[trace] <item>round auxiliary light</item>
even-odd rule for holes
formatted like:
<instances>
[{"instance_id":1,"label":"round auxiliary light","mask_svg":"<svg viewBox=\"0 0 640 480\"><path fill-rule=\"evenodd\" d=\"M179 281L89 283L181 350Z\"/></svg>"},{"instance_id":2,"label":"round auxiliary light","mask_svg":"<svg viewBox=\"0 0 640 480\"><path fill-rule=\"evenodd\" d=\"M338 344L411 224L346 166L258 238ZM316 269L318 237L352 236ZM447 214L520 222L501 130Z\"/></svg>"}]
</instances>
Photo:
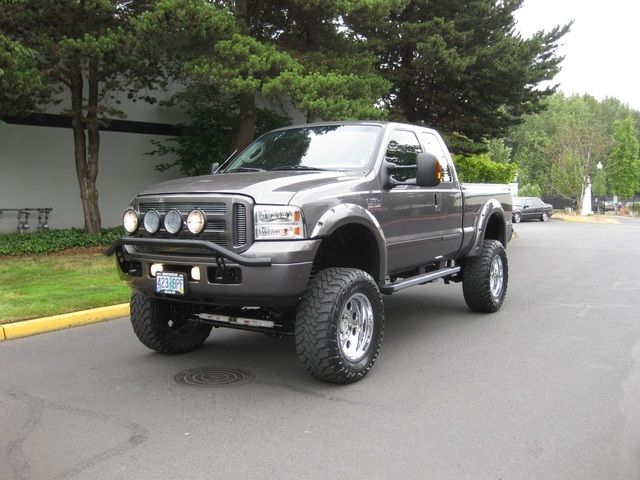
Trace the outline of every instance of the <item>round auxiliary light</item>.
<instances>
[{"instance_id":1,"label":"round auxiliary light","mask_svg":"<svg viewBox=\"0 0 640 480\"><path fill-rule=\"evenodd\" d=\"M195 209L191 211L187 217L186 223L188 231L194 234L199 234L205 229L206 225L206 215L200 210Z\"/></svg>"},{"instance_id":2,"label":"round auxiliary light","mask_svg":"<svg viewBox=\"0 0 640 480\"><path fill-rule=\"evenodd\" d=\"M139 223L139 219L137 214L133 209L128 209L123 216L123 226L126 232L130 234L134 233L138 229Z\"/></svg>"},{"instance_id":3,"label":"round auxiliary light","mask_svg":"<svg viewBox=\"0 0 640 480\"><path fill-rule=\"evenodd\" d=\"M196 281L200 281L201 279L201 274L200 267L198 266L194 266L191 270L191 277Z\"/></svg>"},{"instance_id":4,"label":"round auxiliary light","mask_svg":"<svg viewBox=\"0 0 640 480\"><path fill-rule=\"evenodd\" d=\"M181 213L177 210L171 210L165 215L164 222L165 230L171 234L176 234L182 229L183 223L182 217Z\"/></svg>"},{"instance_id":5,"label":"round auxiliary light","mask_svg":"<svg viewBox=\"0 0 640 480\"><path fill-rule=\"evenodd\" d=\"M160 263L155 263L151 265L150 266L150 273L152 277L154 277L158 275L158 273L162 273L164 270L164 265Z\"/></svg>"},{"instance_id":6,"label":"round auxiliary light","mask_svg":"<svg viewBox=\"0 0 640 480\"><path fill-rule=\"evenodd\" d=\"M144 227L146 231L152 234L157 233L160 227L160 216L158 212L154 210L149 210L145 215L143 221Z\"/></svg>"}]
</instances>

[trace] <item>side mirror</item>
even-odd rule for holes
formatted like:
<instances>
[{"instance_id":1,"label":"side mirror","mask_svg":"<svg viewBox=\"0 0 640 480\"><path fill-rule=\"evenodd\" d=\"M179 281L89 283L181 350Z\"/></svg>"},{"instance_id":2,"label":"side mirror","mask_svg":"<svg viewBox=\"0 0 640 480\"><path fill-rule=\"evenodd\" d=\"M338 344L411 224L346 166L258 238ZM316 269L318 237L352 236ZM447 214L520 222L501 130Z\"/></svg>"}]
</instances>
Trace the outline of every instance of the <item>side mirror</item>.
<instances>
[{"instance_id":1,"label":"side mirror","mask_svg":"<svg viewBox=\"0 0 640 480\"><path fill-rule=\"evenodd\" d=\"M215 162L211 164L210 173L210 174L214 174L220 169L220 165L219 162Z\"/></svg>"},{"instance_id":2,"label":"side mirror","mask_svg":"<svg viewBox=\"0 0 640 480\"><path fill-rule=\"evenodd\" d=\"M430 153L418 153L416 161L417 162L416 185L423 187L434 187L440 184L442 177L442 167L436 156Z\"/></svg>"}]
</instances>

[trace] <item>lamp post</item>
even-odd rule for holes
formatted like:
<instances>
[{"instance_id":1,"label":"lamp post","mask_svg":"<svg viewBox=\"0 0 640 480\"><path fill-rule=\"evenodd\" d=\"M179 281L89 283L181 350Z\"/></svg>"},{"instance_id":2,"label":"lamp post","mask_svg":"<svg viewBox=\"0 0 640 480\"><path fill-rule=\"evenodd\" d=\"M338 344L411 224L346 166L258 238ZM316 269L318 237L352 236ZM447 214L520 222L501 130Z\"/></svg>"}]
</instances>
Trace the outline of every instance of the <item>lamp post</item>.
<instances>
[{"instance_id":1,"label":"lamp post","mask_svg":"<svg viewBox=\"0 0 640 480\"><path fill-rule=\"evenodd\" d=\"M602 194L601 185L603 164L599 161L596 166L598 170L598 196L599 198ZM601 203L602 205L602 214L604 214L604 198ZM598 207L597 207L599 214L600 212L600 202L598 202Z\"/></svg>"}]
</instances>

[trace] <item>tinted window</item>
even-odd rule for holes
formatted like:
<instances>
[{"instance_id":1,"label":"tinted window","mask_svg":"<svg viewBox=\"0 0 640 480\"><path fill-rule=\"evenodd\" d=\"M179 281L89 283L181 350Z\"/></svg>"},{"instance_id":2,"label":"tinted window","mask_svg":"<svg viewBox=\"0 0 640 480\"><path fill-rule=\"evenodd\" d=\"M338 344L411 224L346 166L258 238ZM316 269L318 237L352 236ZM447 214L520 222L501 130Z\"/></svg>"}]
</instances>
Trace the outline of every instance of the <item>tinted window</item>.
<instances>
[{"instance_id":1,"label":"tinted window","mask_svg":"<svg viewBox=\"0 0 640 480\"><path fill-rule=\"evenodd\" d=\"M398 130L391 133L390 140L387 147L386 156L386 160L397 165L402 165L407 166L412 165L416 165L416 155L422 152L422 149L415 134L409 131ZM392 177L399 182L405 182L411 179L415 179L415 170L397 170L393 172Z\"/></svg>"},{"instance_id":2,"label":"tinted window","mask_svg":"<svg viewBox=\"0 0 640 480\"><path fill-rule=\"evenodd\" d=\"M442 182L451 182L452 180L448 162L443 148L436 135L431 133L425 132L423 134L423 140L425 143L427 152L435 155L441 165L442 169Z\"/></svg>"},{"instance_id":3,"label":"tinted window","mask_svg":"<svg viewBox=\"0 0 640 480\"><path fill-rule=\"evenodd\" d=\"M267 133L258 139L236 158L225 171L246 171L300 169L315 169L362 170L370 168L373 161L372 156L381 128L377 126L365 125L330 125L294 128Z\"/></svg>"}]
</instances>

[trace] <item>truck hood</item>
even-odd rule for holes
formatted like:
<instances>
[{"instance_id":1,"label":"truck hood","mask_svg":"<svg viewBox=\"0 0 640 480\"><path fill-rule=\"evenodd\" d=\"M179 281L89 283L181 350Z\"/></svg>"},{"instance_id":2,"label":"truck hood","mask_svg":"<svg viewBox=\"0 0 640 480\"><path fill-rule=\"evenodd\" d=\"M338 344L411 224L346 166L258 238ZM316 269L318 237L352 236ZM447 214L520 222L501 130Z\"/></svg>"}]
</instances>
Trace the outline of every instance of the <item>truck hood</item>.
<instances>
[{"instance_id":1,"label":"truck hood","mask_svg":"<svg viewBox=\"0 0 640 480\"><path fill-rule=\"evenodd\" d=\"M354 181L355 177L344 172L334 171L311 172L305 171L276 171L274 172L253 172L209 175L196 177L191 177L164 182L150 187L139 194L139 196L156 195L187 194L235 194L246 195L253 198L256 203L287 205L296 193L306 190L350 179Z\"/></svg>"}]
</instances>

